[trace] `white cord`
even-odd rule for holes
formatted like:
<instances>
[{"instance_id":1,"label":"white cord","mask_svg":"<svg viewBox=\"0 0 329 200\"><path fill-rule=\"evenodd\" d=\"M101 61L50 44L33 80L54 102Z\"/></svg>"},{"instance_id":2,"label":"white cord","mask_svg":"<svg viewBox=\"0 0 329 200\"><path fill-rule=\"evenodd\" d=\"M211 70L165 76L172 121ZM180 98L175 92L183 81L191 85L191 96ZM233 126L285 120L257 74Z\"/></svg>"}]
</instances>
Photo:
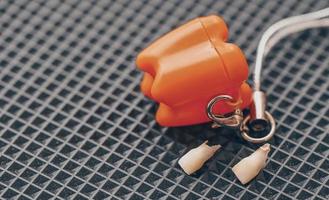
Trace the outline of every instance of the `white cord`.
<instances>
[{"instance_id":1,"label":"white cord","mask_svg":"<svg viewBox=\"0 0 329 200\"><path fill-rule=\"evenodd\" d=\"M272 47L281 39L286 36L292 33L298 32L306 29L320 27L325 27L329 26L329 19L321 19L329 16L329 7L324 9L317 11L301 15L290 17L279 21L274 24L267 29L264 33L261 39L257 48L257 52L255 68L254 73L254 91L260 91L261 81L260 82L261 77L262 63L264 58Z\"/></svg>"}]
</instances>

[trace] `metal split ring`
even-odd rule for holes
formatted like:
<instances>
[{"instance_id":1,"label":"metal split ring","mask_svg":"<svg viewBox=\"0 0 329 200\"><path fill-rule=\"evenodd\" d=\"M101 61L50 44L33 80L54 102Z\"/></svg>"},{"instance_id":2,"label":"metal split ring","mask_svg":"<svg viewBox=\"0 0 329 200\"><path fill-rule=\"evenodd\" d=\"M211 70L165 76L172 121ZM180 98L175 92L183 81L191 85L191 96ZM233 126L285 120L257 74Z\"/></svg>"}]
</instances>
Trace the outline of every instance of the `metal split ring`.
<instances>
[{"instance_id":1,"label":"metal split ring","mask_svg":"<svg viewBox=\"0 0 329 200\"><path fill-rule=\"evenodd\" d=\"M269 112L265 111L265 115L271 126L271 128L269 132L266 136L259 138L251 137L249 134L249 129L247 124L248 124L250 119L250 115L247 116L243 121L240 127L241 134L244 139L250 142L255 143L262 143L267 141L271 139L273 136L274 135L276 126L275 121L273 117Z\"/></svg>"}]
</instances>

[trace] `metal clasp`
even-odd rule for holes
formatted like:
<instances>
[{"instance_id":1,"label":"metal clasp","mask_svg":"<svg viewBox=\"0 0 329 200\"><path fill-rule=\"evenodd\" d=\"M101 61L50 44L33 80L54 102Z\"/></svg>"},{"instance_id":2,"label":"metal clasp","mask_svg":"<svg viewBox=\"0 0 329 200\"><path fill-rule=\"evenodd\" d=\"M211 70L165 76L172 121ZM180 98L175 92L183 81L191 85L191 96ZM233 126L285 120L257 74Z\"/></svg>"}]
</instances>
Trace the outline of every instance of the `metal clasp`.
<instances>
[{"instance_id":1,"label":"metal clasp","mask_svg":"<svg viewBox=\"0 0 329 200\"><path fill-rule=\"evenodd\" d=\"M219 95L210 100L207 106L206 111L208 118L212 120L214 122L212 125L213 128L216 128L224 126L233 127L237 128L240 127L243 120L243 114L241 110L239 108L240 103L241 105L241 101L237 101L235 103L233 97L227 95ZM213 109L216 103L220 102L221 101L228 101L229 104L235 107L235 110L231 113L223 115L213 113Z\"/></svg>"},{"instance_id":2,"label":"metal clasp","mask_svg":"<svg viewBox=\"0 0 329 200\"><path fill-rule=\"evenodd\" d=\"M209 101L208 106L207 104L206 112L209 118L213 121L212 128L216 128L224 126L228 127L239 128L240 131L243 138L248 141L254 143L260 143L265 142L269 140L273 137L275 130L276 125L274 119L271 114L264 110L264 114L263 118L264 122L262 125L261 129L265 129L265 125L270 125L271 127L268 133L263 137L257 138L249 135L249 131L248 125L252 118L252 114L244 118L242 112L239 108L241 101L234 101L233 97L226 95L218 95ZM233 106L236 109L231 113L226 114L224 115L216 114L212 111L216 103L221 101L228 101L227 103ZM251 123L250 125L253 130L258 130L260 125L257 123Z\"/></svg>"}]
</instances>

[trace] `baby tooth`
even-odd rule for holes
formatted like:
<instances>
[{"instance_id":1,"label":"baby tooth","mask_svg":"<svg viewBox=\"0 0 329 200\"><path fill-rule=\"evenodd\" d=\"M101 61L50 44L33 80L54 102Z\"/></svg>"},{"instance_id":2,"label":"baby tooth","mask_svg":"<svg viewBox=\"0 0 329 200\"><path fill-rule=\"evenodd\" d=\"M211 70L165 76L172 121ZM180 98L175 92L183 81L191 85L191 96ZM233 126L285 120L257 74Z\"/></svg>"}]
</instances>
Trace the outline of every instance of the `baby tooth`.
<instances>
[{"instance_id":1,"label":"baby tooth","mask_svg":"<svg viewBox=\"0 0 329 200\"><path fill-rule=\"evenodd\" d=\"M214 153L222 146L218 145L208 146L207 143L209 141L205 141L204 143L197 147L193 149L192 149L179 159L178 163L184 171L185 173L189 175L193 173L202 167L204 163L214 155Z\"/></svg>"},{"instance_id":2,"label":"baby tooth","mask_svg":"<svg viewBox=\"0 0 329 200\"><path fill-rule=\"evenodd\" d=\"M265 144L262 146L249 156L243 159L232 168L232 170L236 176L242 184L246 184L259 174L260 170L264 168L266 164L266 161L268 157L268 154L270 150L270 144Z\"/></svg>"}]
</instances>

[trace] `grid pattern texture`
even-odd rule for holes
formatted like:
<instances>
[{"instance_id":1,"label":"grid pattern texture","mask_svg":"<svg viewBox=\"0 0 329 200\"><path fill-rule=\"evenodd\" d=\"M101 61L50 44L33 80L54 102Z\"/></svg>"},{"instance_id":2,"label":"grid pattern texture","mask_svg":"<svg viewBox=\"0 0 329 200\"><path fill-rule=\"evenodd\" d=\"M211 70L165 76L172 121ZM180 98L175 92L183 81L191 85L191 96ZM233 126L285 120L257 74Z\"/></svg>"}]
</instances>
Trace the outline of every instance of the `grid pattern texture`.
<instances>
[{"instance_id":1,"label":"grid pattern texture","mask_svg":"<svg viewBox=\"0 0 329 200\"><path fill-rule=\"evenodd\" d=\"M279 124L272 143L272 149L267 167L256 179L246 186L239 184L230 168L243 157L249 154L258 147L242 140L233 129L209 129L209 124L178 128L160 128L154 120L156 104L139 93L139 84L142 73L135 68L134 59L138 52L157 37L192 18L213 13L223 16L229 26L230 40L239 45L245 53L251 67L254 63L256 47L262 32L271 24L282 18L315 10L329 6L329 2L325 0L286 0L268 1L218 0L180 1L144 0L88 1L71 0L63 1L19 0L15 1L3 0L0 4L0 70L0 198L10 199L46 199L50 198L69 199L203 199L329 199L329 50L328 29L318 29L292 35L277 45L266 60L263 75L263 88L268 94L269 108ZM207 139L212 143L220 143L224 147L202 169L192 176L186 176L177 164L178 158L188 150Z\"/></svg>"}]
</instances>

